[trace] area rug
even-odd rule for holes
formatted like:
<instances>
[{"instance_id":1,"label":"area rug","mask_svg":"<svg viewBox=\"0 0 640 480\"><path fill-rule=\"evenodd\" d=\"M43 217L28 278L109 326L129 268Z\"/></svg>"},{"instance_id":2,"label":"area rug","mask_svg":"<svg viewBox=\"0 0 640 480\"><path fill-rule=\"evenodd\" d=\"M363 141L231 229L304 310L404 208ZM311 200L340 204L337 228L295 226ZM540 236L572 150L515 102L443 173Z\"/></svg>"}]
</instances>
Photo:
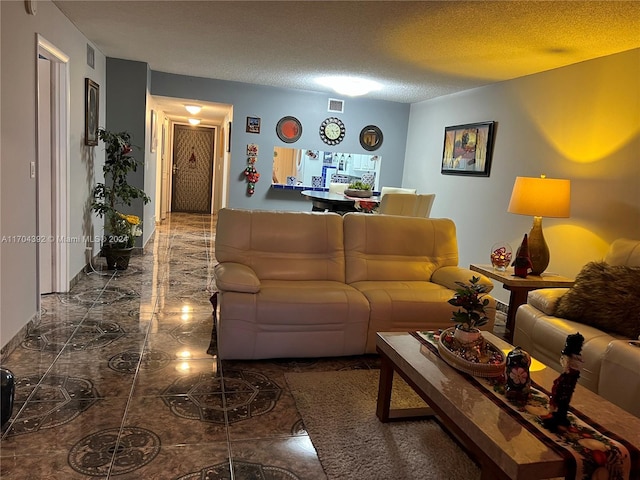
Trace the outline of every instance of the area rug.
<instances>
[{"instance_id":1,"label":"area rug","mask_svg":"<svg viewBox=\"0 0 640 480\"><path fill-rule=\"evenodd\" d=\"M287 373L285 376L307 431L329 480L356 480L369 479L392 480L472 480L480 478L480 470L454 441L433 420L407 421L387 423L380 423L375 414L379 372L375 370L350 370L346 371L299 373ZM392 408L420 407L426 404L396 375L392 397Z\"/></svg>"}]
</instances>

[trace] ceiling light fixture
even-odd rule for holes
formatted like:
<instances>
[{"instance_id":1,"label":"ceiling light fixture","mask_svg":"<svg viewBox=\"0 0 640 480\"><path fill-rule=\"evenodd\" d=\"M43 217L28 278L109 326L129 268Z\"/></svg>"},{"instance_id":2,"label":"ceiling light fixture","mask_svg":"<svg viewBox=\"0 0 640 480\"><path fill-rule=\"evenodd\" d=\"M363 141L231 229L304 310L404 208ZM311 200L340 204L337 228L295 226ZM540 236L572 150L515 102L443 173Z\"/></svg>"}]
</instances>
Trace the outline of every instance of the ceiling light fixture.
<instances>
[{"instance_id":1,"label":"ceiling light fixture","mask_svg":"<svg viewBox=\"0 0 640 480\"><path fill-rule=\"evenodd\" d=\"M193 118L189 118L188 120L191 125L195 126L200 124L201 120L199 119Z\"/></svg>"},{"instance_id":2,"label":"ceiling light fixture","mask_svg":"<svg viewBox=\"0 0 640 480\"><path fill-rule=\"evenodd\" d=\"M364 95L376 90L380 90L383 86L379 83L371 80L361 78L345 76L329 76L319 78L315 81L323 86L331 88L336 92L343 95L352 96L359 96Z\"/></svg>"},{"instance_id":3,"label":"ceiling light fixture","mask_svg":"<svg viewBox=\"0 0 640 480\"><path fill-rule=\"evenodd\" d=\"M199 113L201 111L202 107L197 105L185 105L185 108L190 114L195 115Z\"/></svg>"}]
</instances>

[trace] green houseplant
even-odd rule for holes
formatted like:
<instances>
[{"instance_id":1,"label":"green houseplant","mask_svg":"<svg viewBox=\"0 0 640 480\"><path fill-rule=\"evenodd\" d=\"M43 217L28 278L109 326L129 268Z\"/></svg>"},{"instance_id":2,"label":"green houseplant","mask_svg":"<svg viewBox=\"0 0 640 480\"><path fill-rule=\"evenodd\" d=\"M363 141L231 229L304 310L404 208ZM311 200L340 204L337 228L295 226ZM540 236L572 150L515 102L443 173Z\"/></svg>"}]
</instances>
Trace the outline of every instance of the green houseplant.
<instances>
[{"instance_id":1,"label":"green houseplant","mask_svg":"<svg viewBox=\"0 0 640 480\"><path fill-rule=\"evenodd\" d=\"M473 334L473 336L479 337L479 331L478 327L485 325L488 321L486 310L490 300L484 297L490 289L489 285L479 284L480 278L473 275L469 283L455 282L459 287L455 292L454 297L448 300L448 303L459 308L453 312L452 320L457 324L456 331L457 336L459 331ZM459 337L467 338L470 337L463 334Z\"/></svg>"},{"instance_id":2,"label":"green houseplant","mask_svg":"<svg viewBox=\"0 0 640 480\"><path fill-rule=\"evenodd\" d=\"M128 260L135 241L135 237L142 234L139 216L122 213L119 209L125 206L131 206L133 200L141 199L145 205L151 198L142 190L129 184L127 177L129 173L136 171L139 163L131 154L132 148L130 141L131 135L125 131L116 133L103 129L98 129L98 138L105 143L106 159L103 167L104 183L97 183L93 190L93 201L90 208L101 218L106 217L106 227L107 232L104 238L102 250L107 258L107 262L110 268L125 269L128 265Z\"/></svg>"}]
</instances>

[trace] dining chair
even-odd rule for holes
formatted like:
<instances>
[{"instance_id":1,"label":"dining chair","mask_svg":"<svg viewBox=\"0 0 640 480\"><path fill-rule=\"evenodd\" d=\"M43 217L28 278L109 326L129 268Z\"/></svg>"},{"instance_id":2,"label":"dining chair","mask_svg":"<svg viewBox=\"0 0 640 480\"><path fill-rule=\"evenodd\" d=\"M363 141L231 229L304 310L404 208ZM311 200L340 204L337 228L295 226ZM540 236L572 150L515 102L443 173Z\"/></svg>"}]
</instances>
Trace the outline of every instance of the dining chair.
<instances>
[{"instance_id":1,"label":"dining chair","mask_svg":"<svg viewBox=\"0 0 640 480\"><path fill-rule=\"evenodd\" d=\"M397 187L391 187L383 186L380 193L382 197L383 196L389 193L410 194L416 194L416 189L403 188Z\"/></svg>"},{"instance_id":2,"label":"dining chair","mask_svg":"<svg viewBox=\"0 0 640 480\"><path fill-rule=\"evenodd\" d=\"M414 216L418 199L418 195L414 194L400 193L388 193L381 196L380 204L378 210L379 214L406 216Z\"/></svg>"},{"instance_id":3,"label":"dining chair","mask_svg":"<svg viewBox=\"0 0 640 480\"><path fill-rule=\"evenodd\" d=\"M330 193L334 193L343 194L346 188L347 188L349 184L347 183L335 183L331 182L329 186L329 191Z\"/></svg>"},{"instance_id":4,"label":"dining chair","mask_svg":"<svg viewBox=\"0 0 640 480\"><path fill-rule=\"evenodd\" d=\"M420 217L429 218L430 214L435 198L436 194L417 194L417 198L414 212L413 216Z\"/></svg>"}]
</instances>

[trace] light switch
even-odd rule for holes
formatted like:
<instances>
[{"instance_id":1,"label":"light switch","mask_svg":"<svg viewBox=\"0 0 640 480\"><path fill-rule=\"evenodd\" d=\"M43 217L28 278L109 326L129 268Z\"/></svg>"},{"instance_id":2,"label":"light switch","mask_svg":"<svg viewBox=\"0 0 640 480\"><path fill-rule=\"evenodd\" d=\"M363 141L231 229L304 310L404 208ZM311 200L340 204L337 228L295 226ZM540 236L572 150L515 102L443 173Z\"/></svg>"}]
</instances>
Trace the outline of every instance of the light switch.
<instances>
[{"instance_id":1,"label":"light switch","mask_svg":"<svg viewBox=\"0 0 640 480\"><path fill-rule=\"evenodd\" d=\"M30 162L30 176L31 178L35 178L36 174L36 166L34 161Z\"/></svg>"}]
</instances>

